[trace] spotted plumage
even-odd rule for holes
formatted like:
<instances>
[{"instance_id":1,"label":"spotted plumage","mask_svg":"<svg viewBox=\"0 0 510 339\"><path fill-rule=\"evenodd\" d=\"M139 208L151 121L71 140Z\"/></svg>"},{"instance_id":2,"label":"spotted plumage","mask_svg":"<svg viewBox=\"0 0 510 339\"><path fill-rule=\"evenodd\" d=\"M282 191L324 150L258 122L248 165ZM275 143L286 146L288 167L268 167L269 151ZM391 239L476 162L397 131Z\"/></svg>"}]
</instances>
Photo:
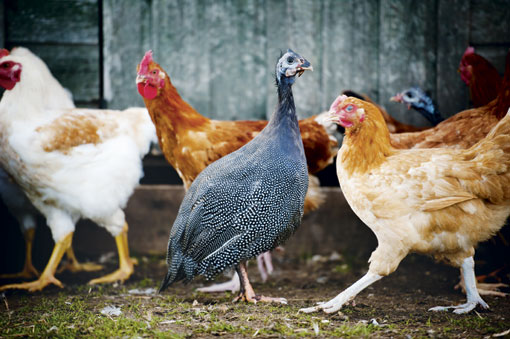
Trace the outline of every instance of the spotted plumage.
<instances>
[{"instance_id":1,"label":"spotted plumage","mask_svg":"<svg viewBox=\"0 0 510 339\"><path fill-rule=\"evenodd\" d=\"M176 281L183 280L189 281L199 274L211 278L226 269L266 251L272 250L287 239L299 226L303 212L303 206L308 184L307 166L297 120L291 87L296 75L307 69L308 62L290 50L277 63L277 78L279 101L277 109L266 128L251 141L236 151L212 163L199 174L187 192L171 231L168 248L168 273L162 284L161 290Z\"/></svg>"}]
</instances>

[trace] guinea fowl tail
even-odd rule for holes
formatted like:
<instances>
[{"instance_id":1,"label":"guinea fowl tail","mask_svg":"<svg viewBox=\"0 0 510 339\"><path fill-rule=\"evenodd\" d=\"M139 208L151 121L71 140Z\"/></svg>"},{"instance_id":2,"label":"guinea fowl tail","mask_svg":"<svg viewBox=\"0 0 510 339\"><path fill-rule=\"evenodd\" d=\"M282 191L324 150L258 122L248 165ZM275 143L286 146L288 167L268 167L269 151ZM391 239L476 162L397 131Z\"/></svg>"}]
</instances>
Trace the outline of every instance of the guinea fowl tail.
<instances>
[{"instance_id":1,"label":"guinea fowl tail","mask_svg":"<svg viewBox=\"0 0 510 339\"><path fill-rule=\"evenodd\" d=\"M166 275L161 284L158 292L161 292L171 285L175 282L182 280L190 281L194 275L192 273L194 265L191 259L186 260L186 258L180 250L176 250L172 255L167 261L169 266L168 271ZM190 270L186 269L187 266Z\"/></svg>"}]
</instances>

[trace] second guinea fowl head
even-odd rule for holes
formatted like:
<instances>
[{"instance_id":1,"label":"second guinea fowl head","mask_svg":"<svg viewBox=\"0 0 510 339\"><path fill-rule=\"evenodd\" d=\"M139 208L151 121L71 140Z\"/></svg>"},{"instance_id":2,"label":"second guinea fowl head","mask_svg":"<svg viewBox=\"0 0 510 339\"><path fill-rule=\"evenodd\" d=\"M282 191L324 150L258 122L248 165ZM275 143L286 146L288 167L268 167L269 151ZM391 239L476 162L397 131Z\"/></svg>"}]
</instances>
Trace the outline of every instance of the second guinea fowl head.
<instances>
[{"instance_id":1,"label":"second guinea fowl head","mask_svg":"<svg viewBox=\"0 0 510 339\"><path fill-rule=\"evenodd\" d=\"M138 66L138 69L136 81L138 91L143 98L150 100L155 98L158 94L159 90L165 86L165 78L167 77L164 71L160 67L160 66L153 61L152 54L152 50L147 51L142 60Z\"/></svg>"},{"instance_id":2,"label":"second guinea fowl head","mask_svg":"<svg viewBox=\"0 0 510 339\"><path fill-rule=\"evenodd\" d=\"M308 61L301 56L290 49L288 49L286 53L281 56L276 66L276 80L278 84L286 84L291 85L294 83L296 75L301 76L305 70L313 70L313 69L309 61Z\"/></svg>"},{"instance_id":3,"label":"second guinea fowl head","mask_svg":"<svg viewBox=\"0 0 510 339\"><path fill-rule=\"evenodd\" d=\"M439 112L435 106L433 100L420 88L415 86L401 92L390 98L391 101L402 103L406 105L408 109L413 108L421 114L434 125L435 125L444 120Z\"/></svg>"}]
</instances>

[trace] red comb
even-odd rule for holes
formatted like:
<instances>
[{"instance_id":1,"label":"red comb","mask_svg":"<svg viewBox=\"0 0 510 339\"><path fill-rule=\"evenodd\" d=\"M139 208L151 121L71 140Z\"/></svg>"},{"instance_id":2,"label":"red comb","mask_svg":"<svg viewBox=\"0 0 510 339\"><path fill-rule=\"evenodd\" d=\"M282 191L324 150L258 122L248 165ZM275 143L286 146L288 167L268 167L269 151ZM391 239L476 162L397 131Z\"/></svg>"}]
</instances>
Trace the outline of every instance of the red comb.
<instances>
[{"instance_id":1,"label":"red comb","mask_svg":"<svg viewBox=\"0 0 510 339\"><path fill-rule=\"evenodd\" d=\"M474 47L470 46L469 45L464 53L464 55L474 54L475 52L475 51Z\"/></svg>"},{"instance_id":2,"label":"red comb","mask_svg":"<svg viewBox=\"0 0 510 339\"><path fill-rule=\"evenodd\" d=\"M329 111L336 111L337 106L341 103L346 99L347 99L347 96L342 94L343 95L338 96L335 100L331 105Z\"/></svg>"},{"instance_id":3,"label":"red comb","mask_svg":"<svg viewBox=\"0 0 510 339\"><path fill-rule=\"evenodd\" d=\"M146 52L140 64L139 74L144 74L148 72L148 68L150 63L153 61L152 54L152 50L150 50Z\"/></svg>"},{"instance_id":4,"label":"red comb","mask_svg":"<svg viewBox=\"0 0 510 339\"><path fill-rule=\"evenodd\" d=\"M0 58L4 57L5 56L9 55L9 51L6 49L0 49Z\"/></svg>"}]
</instances>

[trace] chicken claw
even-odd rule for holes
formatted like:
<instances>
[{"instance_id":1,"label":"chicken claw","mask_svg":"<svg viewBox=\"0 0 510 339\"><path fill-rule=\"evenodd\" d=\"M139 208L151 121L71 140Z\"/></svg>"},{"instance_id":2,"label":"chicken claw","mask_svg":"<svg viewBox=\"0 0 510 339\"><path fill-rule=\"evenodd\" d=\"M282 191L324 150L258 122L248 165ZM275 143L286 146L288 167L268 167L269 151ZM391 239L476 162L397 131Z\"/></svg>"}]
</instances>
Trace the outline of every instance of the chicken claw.
<instances>
[{"instance_id":1,"label":"chicken claw","mask_svg":"<svg viewBox=\"0 0 510 339\"><path fill-rule=\"evenodd\" d=\"M102 277L91 280L89 283L91 285L102 283L112 283L118 281L123 282L129 278L134 271L134 265L137 264L137 261L129 257L129 252L127 234L128 227L126 223L126 225L121 233L115 237L116 242L118 250L119 260L119 269L109 274Z\"/></svg>"},{"instance_id":2,"label":"chicken claw","mask_svg":"<svg viewBox=\"0 0 510 339\"><path fill-rule=\"evenodd\" d=\"M66 254L68 261L61 266L58 271L60 273L66 270L68 270L73 273L85 271L85 272L89 272L103 270L104 266L90 262L82 263L79 262L76 257L72 246L67 249Z\"/></svg>"},{"instance_id":3,"label":"chicken claw","mask_svg":"<svg viewBox=\"0 0 510 339\"><path fill-rule=\"evenodd\" d=\"M476 280L474 270L474 262L473 257L469 257L464 259L461 267L461 271L462 279L465 283L467 299L467 303L455 306L440 306L434 307L429 309L429 311L447 311L452 308L456 314L462 314L467 313L476 308L479 304L482 308L487 309L489 308L488 304L481 298L478 292L476 284Z\"/></svg>"}]
</instances>

